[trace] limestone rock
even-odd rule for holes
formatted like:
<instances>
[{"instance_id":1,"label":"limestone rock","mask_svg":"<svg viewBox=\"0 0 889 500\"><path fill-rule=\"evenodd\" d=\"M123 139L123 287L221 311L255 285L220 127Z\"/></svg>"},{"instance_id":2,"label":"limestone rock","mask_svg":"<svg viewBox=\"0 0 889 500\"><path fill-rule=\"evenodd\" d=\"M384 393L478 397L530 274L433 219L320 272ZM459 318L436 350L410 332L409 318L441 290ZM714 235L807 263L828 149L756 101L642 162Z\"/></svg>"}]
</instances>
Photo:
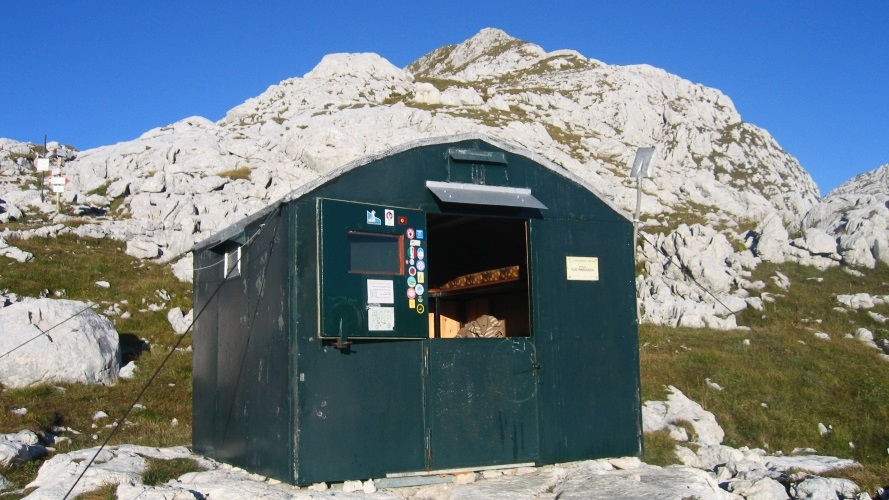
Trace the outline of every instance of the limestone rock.
<instances>
[{"instance_id":1,"label":"limestone rock","mask_svg":"<svg viewBox=\"0 0 889 500\"><path fill-rule=\"evenodd\" d=\"M193 311L190 311L185 315L178 306L168 311L167 318L172 327L173 331L178 335L182 335L186 333L192 324L192 315Z\"/></svg>"},{"instance_id":2,"label":"limestone rock","mask_svg":"<svg viewBox=\"0 0 889 500\"><path fill-rule=\"evenodd\" d=\"M848 498L854 498L860 488L853 482L845 479L833 478L812 477L804 480L790 487L792 498L797 499L825 499Z\"/></svg>"},{"instance_id":3,"label":"limestone rock","mask_svg":"<svg viewBox=\"0 0 889 500\"><path fill-rule=\"evenodd\" d=\"M768 477L762 477L754 480L746 480L746 479L730 481L727 484L727 490L742 497L746 500L780 500L790 498L784 485L777 481Z\"/></svg>"},{"instance_id":4,"label":"limestone rock","mask_svg":"<svg viewBox=\"0 0 889 500\"><path fill-rule=\"evenodd\" d=\"M792 241L794 245L806 250L812 254L838 258L837 251L837 242L836 238L832 236L825 231L819 228L809 228L805 230L805 235L801 238Z\"/></svg>"},{"instance_id":5,"label":"limestone rock","mask_svg":"<svg viewBox=\"0 0 889 500\"><path fill-rule=\"evenodd\" d=\"M754 231L757 235L754 245L754 251L756 255L766 261L777 263L782 263L786 260L789 244L789 235L779 216L773 214L765 219Z\"/></svg>"},{"instance_id":6,"label":"limestone rock","mask_svg":"<svg viewBox=\"0 0 889 500\"><path fill-rule=\"evenodd\" d=\"M844 262L851 266L874 267L878 261L889 265L889 163L874 170L855 177L834 190L807 212L801 223L808 228L817 228L826 232L838 241L838 250Z\"/></svg>"},{"instance_id":7,"label":"limestone rock","mask_svg":"<svg viewBox=\"0 0 889 500\"><path fill-rule=\"evenodd\" d=\"M134 257L144 259L153 259L158 257L160 253L160 248L155 243L148 241L133 240L127 241L125 253Z\"/></svg>"},{"instance_id":8,"label":"limestone rock","mask_svg":"<svg viewBox=\"0 0 889 500\"><path fill-rule=\"evenodd\" d=\"M704 446L710 446L719 445L724 438L724 432L717 422L713 414L705 410L697 403L689 399L677 388L669 385L668 389L669 393L667 401L648 401L644 403L642 410L643 430L648 433L679 426L677 424L684 422L690 423L697 436L697 443Z\"/></svg>"},{"instance_id":9,"label":"limestone rock","mask_svg":"<svg viewBox=\"0 0 889 500\"><path fill-rule=\"evenodd\" d=\"M11 353L0 360L0 382L7 387L18 388L39 384L58 383L113 384L117 381L121 358L118 335L112 323L92 310L86 303L67 300L39 299L13 304L0 310L0 322L4 327L4 335L0 336L0 351Z\"/></svg>"},{"instance_id":10,"label":"limestone rock","mask_svg":"<svg viewBox=\"0 0 889 500\"><path fill-rule=\"evenodd\" d=\"M9 245L3 238L0 238L0 255L10 258L19 262L27 262L33 260L33 254L24 251L14 246Z\"/></svg>"},{"instance_id":11,"label":"limestone rock","mask_svg":"<svg viewBox=\"0 0 889 500\"><path fill-rule=\"evenodd\" d=\"M17 433L11 434L0 434L0 467L17 467L31 460L43 457L47 454L47 449L41 445L38 436L33 432L28 430L24 430Z\"/></svg>"},{"instance_id":12,"label":"limestone rock","mask_svg":"<svg viewBox=\"0 0 889 500\"><path fill-rule=\"evenodd\" d=\"M71 493L75 496L98 489L109 483L131 485L141 485L141 476L147 465L146 458L169 460L180 458L188 458L207 468L211 467L211 463L200 456L191 454L186 448L180 447L161 449L131 445L105 448L98 456L90 468L90 472L83 477ZM35 499L55 499L64 497L75 480L83 471L87 464L96 454L99 448L90 448L56 455L46 461L39 470L36 478L26 488L37 488L29 497ZM164 496L160 498L194 498L194 494L189 497L182 496L190 489L187 484L174 489L179 496ZM123 496L118 492L119 498L159 498L154 495Z\"/></svg>"}]
</instances>

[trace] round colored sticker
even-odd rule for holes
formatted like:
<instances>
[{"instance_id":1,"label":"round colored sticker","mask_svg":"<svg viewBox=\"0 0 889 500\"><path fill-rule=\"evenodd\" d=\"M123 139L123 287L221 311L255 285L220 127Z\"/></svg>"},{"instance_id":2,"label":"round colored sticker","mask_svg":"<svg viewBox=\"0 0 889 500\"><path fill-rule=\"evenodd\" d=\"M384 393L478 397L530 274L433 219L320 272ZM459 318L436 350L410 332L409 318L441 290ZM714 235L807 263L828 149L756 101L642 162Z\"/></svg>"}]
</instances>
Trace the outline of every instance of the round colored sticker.
<instances>
[{"instance_id":1,"label":"round colored sticker","mask_svg":"<svg viewBox=\"0 0 889 500\"><path fill-rule=\"evenodd\" d=\"M417 283L416 278L412 276L407 279L407 283L409 287L414 287Z\"/></svg>"},{"instance_id":2,"label":"round colored sticker","mask_svg":"<svg viewBox=\"0 0 889 500\"><path fill-rule=\"evenodd\" d=\"M425 312L425 306L422 304L418 304L416 308L417 312L421 314L424 312Z\"/></svg>"},{"instance_id":3,"label":"round colored sticker","mask_svg":"<svg viewBox=\"0 0 889 500\"><path fill-rule=\"evenodd\" d=\"M410 299L412 299L416 298L417 294L414 288L408 288L407 291L407 297Z\"/></svg>"},{"instance_id":4,"label":"round colored sticker","mask_svg":"<svg viewBox=\"0 0 889 500\"><path fill-rule=\"evenodd\" d=\"M413 239L415 235L415 232L413 228L408 228L406 231L406 237L409 239Z\"/></svg>"},{"instance_id":5,"label":"round colored sticker","mask_svg":"<svg viewBox=\"0 0 889 500\"><path fill-rule=\"evenodd\" d=\"M418 247L416 250L416 254L418 259L422 259L421 260L425 258L425 251L422 247Z\"/></svg>"},{"instance_id":6,"label":"round colored sticker","mask_svg":"<svg viewBox=\"0 0 889 500\"><path fill-rule=\"evenodd\" d=\"M416 269L420 271L424 271L426 267L425 262L424 260L418 260L416 263Z\"/></svg>"},{"instance_id":7,"label":"round colored sticker","mask_svg":"<svg viewBox=\"0 0 889 500\"><path fill-rule=\"evenodd\" d=\"M422 295L423 294L425 289L423 285L421 284L417 284L415 288L418 295Z\"/></svg>"},{"instance_id":8,"label":"round colored sticker","mask_svg":"<svg viewBox=\"0 0 889 500\"><path fill-rule=\"evenodd\" d=\"M417 270L415 267L411 266L408 270L408 274L411 276L415 276L417 272Z\"/></svg>"}]
</instances>

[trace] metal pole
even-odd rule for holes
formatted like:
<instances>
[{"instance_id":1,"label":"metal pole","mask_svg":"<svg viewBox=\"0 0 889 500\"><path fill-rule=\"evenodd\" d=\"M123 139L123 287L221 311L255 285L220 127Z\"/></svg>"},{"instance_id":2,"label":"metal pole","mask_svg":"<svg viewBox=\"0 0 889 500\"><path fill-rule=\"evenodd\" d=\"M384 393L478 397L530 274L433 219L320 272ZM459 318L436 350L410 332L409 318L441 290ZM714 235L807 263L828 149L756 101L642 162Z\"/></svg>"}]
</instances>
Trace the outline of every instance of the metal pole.
<instances>
[{"instance_id":1,"label":"metal pole","mask_svg":"<svg viewBox=\"0 0 889 500\"><path fill-rule=\"evenodd\" d=\"M638 227L640 221L641 199L641 192L642 176L641 173L637 177L637 188L636 207L633 225L633 239L634 261L634 267L637 261L637 249ZM636 303L637 325L641 323L641 310L638 297L637 298Z\"/></svg>"},{"instance_id":2,"label":"metal pole","mask_svg":"<svg viewBox=\"0 0 889 500\"><path fill-rule=\"evenodd\" d=\"M642 176L640 175L636 177L637 179L637 187L636 206L634 220L633 222L634 226L633 240L634 258L636 257L636 252L638 232L638 225L640 221L641 199L641 190Z\"/></svg>"}]
</instances>

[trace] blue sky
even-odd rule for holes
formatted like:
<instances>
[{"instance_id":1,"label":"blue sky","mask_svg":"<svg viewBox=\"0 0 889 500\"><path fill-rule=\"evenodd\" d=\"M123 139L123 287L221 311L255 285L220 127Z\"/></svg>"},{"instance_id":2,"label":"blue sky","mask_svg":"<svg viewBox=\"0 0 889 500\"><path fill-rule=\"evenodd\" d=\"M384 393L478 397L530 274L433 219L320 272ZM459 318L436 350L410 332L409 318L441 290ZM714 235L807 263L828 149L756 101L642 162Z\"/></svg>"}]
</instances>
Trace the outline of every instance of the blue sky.
<instances>
[{"instance_id":1,"label":"blue sky","mask_svg":"<svg viewBox=\"0 0 889 500\"><path fill-rule=\"evenodd\" d=\"M488 1L408 2L342 1L338 2L202 0L137 2L102 0L92 2L8 0L2 8L4 29L0 30L0 137L39 143L44 137L83 149L134 139L147 130L196 114L217 121L228 110L286 78L305 75L325 54L337 52L376 52L400 68L439 46L459 43L486 27L495 27L549 50L568 48L610 64L650 64L697 83L720 89L732 99L744 120L767 129L812 175L824 194L855 175L889 163L889 2L882 0L850 2L728 1Z\"/></svg>"}]
</instances>

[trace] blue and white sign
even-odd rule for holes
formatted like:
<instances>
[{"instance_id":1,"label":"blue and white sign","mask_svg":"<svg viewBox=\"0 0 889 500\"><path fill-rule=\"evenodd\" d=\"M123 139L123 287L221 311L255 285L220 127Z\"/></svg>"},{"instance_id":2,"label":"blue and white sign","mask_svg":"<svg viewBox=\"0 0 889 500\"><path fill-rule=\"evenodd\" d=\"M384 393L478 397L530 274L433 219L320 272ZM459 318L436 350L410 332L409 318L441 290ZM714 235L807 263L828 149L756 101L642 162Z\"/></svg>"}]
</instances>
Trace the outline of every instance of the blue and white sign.
<instances>
[{"instance_id":1,"label":"blue and white sign","mask_svg":"<svg viewBox=\"0 0 889 500\"><path fill-rule=\"evenodd\" d=\"M382 223L380 218L376 216L376 211L374 210L370 210L372 211L366 211L366 220L367 224L374 225L381 225L381 222Z\"/></svg>"}]
</instances>

